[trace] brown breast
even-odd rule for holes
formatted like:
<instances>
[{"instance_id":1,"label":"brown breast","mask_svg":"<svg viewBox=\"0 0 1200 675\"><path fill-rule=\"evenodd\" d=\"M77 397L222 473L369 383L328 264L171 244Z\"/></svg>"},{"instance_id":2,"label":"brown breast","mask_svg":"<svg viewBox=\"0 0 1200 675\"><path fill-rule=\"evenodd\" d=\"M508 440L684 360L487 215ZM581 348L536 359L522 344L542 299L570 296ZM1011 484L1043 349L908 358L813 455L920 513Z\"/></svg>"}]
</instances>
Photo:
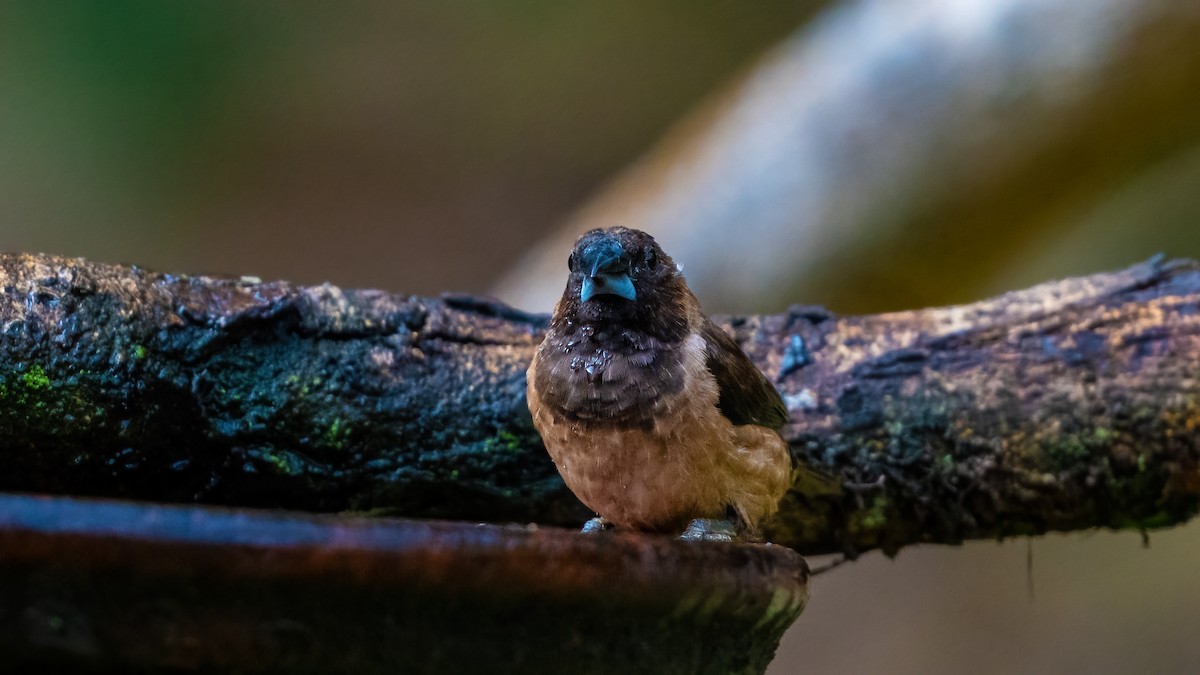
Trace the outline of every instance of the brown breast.
<instances>
[{"instance_id":1,"label":"brown breast","mask_svg":"<svg viewBox=\"0 0 1200 675\"><path fill-rule=\"evenodd\" d=\"M783 440L774 431L752 432L751 427L735 427L717 410L718 392L714 378L705 365L705 343L697 334L674 346L654 345L652 350L600 350L587 340L571 340L549 335L528 371L528 397L534 422L567 485L586 505L619 526L644 530L678 531L692 518L720 518L732 507L752 526L772 510L789 483L790 463Z\"/></svg>"}]
</instances>

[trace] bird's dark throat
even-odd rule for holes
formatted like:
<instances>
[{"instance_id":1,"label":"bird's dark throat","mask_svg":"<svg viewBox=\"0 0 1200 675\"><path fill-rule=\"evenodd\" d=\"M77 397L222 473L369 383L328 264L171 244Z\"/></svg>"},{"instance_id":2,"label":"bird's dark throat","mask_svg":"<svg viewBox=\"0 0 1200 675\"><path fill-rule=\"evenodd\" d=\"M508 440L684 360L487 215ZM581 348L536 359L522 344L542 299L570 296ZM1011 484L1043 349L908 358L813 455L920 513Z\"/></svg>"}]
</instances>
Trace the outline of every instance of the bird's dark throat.
<instances>
[{"instance_id":1,"label":"bird's dark throat","mask_svg":"<svg viewBox=\"0 0 1200 675\"><path fill-rule=\"evenodd\" d=\"M544 404L556 417L591 428L653 428L655 417L665 397L673 396L681 390L685 378L681 368L683 345L681 341L665 342L645 333L607 322L602 328L594 324L573 324L561 333L553 333L544 345L536 383Z\"/></svg>"},{"instance_id":2,"label":"bird's dark throat","mask_svg":"<svg viewBox=\"0 0 1200 675\"><path fill-rule=\"evenodd\" d=\"M598 295L585 302L579 300L578 295L569 290L563 301L563 311L552 320L552 327L562 333L573 332L584 325L616 337L614 347L619 347L624 335L641 335L665 343L681 342L688 334L688 320L680 302L667 300L662 289L646 289L639 292L641 296L637 302L610 295Z\"/></svg>"}]
</instances>

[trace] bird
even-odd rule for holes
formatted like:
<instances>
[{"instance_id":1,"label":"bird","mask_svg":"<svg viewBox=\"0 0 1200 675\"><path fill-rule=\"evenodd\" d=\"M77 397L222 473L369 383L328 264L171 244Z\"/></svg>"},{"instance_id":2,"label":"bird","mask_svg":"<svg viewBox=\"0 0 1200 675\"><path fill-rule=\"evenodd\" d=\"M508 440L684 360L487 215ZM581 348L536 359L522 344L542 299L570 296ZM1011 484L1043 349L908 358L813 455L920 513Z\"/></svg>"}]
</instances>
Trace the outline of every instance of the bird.
<instances>
[{"instance_id":1,"label":"bird","mask_svg":"<svg viewBox=\"0 0 1200 675\"><path fill-rule=\"evenodd\" d=\"M579 238L568 258L568 280L526 374L527 400L535 427L567 487L598 516L583 526L586 533L610 528L679 534L685 539L759 541L761 522L773 514L792 481L793 460L780 431L789 415L777 390L728 333L706 316L678 266L648 233L628 227L593 229Z\"/></svg>"}]
</instances>

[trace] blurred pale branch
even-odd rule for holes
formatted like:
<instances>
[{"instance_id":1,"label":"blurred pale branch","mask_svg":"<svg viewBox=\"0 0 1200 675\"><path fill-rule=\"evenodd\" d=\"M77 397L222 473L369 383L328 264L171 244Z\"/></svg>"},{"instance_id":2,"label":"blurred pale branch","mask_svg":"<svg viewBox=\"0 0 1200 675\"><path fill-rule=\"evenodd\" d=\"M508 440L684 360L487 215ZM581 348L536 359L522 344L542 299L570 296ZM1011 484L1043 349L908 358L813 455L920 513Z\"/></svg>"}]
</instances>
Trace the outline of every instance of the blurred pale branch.
<instances>
[{"instance_id":1,"label":"blurred pale branch","mask_svg":"<svg viewBox=\"0 0 1200 675\"><path fill-rule=\"evenodd\" d=\"M563 255L577 234L592 227L620 224L650 230L685 267L691 285L711 310L761 311L801 297L854 312L888 307L969 299L1024 251L1034 237L1073 225L1108 195L1158 163L1197 145L1200 133L1200 6L1193 2L1106 0L1076 3L1071 0L860 0L837 5L766 57L760 65L683 125L515 268L498 287L497 295L524 308L548 310L559 285Z\"/></svg>"}]
</instances>

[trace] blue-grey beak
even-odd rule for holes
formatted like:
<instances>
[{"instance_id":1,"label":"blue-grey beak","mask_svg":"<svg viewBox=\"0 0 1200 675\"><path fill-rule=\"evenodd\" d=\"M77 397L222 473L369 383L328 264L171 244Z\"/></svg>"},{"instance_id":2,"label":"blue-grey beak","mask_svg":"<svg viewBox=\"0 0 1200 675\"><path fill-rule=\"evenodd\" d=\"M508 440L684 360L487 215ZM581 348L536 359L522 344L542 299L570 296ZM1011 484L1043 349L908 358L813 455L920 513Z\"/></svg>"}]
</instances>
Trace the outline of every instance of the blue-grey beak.
<instances>
[{"instance_id":1,"label":"blue-grey beak","mask_svg":"<svg viewBox=\"0 0 1200 675\"><path fill-rule=\"evenodd\" d=\"M636 300L636 292L632 281L627 273L620 273L611 275L601 274L594 277L584 277L580 297L584 303L596 295L614 295L632 301Z\"/></svg>"},{"instance_id":2,"label":"blue-grey beak","mask_svg":"<svg viewBox=\"0 0 1200 675\"><path fill-rule=\"evenodd\" d=\"M629 274L629 263L620 244L612 239L604 239L594 243L581 252L581 269L585 271L580 296L581 301L585 302L598 295L612 295L631 301L636 301L636 292Z\"/></svg>"}]
</instances>

